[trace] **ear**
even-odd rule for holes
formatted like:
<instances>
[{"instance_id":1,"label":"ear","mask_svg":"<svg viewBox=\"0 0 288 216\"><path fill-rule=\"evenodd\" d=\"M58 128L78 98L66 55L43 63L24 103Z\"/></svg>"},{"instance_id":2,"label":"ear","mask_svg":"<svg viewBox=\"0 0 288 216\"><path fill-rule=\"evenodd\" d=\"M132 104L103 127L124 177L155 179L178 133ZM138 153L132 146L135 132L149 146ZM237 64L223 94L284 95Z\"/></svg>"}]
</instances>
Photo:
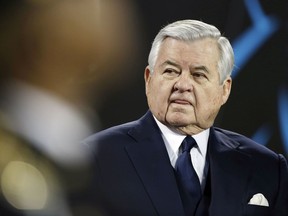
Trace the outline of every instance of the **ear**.
<instances>
[{"instance_id":1,"label":"ear","mask_svg":"<svg viewBox=\"0 0 288 216\"><path fill-rule=\"evenodd\" d=\"M148 65L145 69L144 74L144 78L146 85L149 83L151 76L151 72L149 67Z\"/></svg>"},{"instance_id":2,"label":"ear","mask_svg":"<svg viewBox=\"0 0 288 216\"><path fill-rule=\"evenodd\" d=\"M147 92L149 88L149 84L151 77L151 72L149 67L148 65L145 69L144 74L145 85L146 95L147 93Z\"/></svg>"},{"instance_id":3,"label":"ear","mask_svg":"<svg viewBox=\"0 0 288 216\"><path fill-rule=\"evenodd\" d=\"M228 77L223 83L222 85L223 89L222 101L222 105L226 103L229 97L231 91L232 83L232 78L230 77Z\"/></svg>"}]
</instances>

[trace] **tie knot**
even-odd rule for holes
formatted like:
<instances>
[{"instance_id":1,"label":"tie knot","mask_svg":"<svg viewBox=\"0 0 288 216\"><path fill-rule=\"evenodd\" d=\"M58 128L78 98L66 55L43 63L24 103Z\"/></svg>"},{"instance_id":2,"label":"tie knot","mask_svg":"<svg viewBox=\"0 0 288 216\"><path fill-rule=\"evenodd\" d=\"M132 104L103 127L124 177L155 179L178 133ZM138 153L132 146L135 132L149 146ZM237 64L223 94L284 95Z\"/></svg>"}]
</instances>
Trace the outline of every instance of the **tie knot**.
<instances>
[{"instance_id":1,"label":"tie knot","mask_svg":"<svg viewBox=\"0 0 288 216\"><path fill-rule=\"evenodd\" d=\"M186 152L184 151L190 152L192 148L196 146L197 144L195 140L192 136L186 136L186 137L183 141L181 145L182 147L182 152Z\"/></svg>"}]
</instances>

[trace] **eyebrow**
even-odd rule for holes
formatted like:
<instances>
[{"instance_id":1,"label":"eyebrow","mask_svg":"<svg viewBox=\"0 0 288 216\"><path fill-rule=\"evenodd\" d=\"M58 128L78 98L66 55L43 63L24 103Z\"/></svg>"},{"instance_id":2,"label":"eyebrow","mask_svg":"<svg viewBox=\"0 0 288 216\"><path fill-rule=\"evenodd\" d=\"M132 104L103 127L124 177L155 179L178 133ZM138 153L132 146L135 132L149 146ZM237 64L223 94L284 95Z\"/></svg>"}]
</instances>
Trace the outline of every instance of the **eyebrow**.
<instances>
[{"instance_id":1,"label":"eyebrow","mask_svg":"<svg viewBox=\"0 0 288 216\"><path fill-rule=\"evenodd\" d=\"M210 72L206 66L202 65L200 66L192 66L191 65L190 70L201 70L209 74ZM161 66L170 65L174 66L178 68L180 68L182 67L178 64L170 60L167 60L160 65Z\"/></svg>"},{"instance_id":2,"label":"eyebrow","mask_svg":"<svg viewBox=\"0 0 288 216\"><path fill-rule=\"evenodd\" d=\"M167 60L160 65L162 66L169 65L176 66L174 67L180 68L179 64L176 63L170 60Z\"/></svg>"}]
</instances>

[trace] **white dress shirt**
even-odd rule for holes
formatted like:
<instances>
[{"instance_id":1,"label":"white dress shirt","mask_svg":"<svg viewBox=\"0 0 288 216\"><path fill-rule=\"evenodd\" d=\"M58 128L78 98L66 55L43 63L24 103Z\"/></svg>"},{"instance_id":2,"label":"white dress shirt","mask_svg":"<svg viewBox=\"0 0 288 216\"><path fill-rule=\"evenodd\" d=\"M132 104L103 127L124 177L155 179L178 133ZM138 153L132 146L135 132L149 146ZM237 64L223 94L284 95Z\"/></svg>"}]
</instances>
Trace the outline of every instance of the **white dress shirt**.
<instances>
[{"instance_id":1,"label":"white dress shirt","mask_svg":"<svg viewBox=\"0 0 288 216\"><path fill-rule=\"evenodd\" d=\"M206 129L200 133L192 136L195 140L197 143L197 147L192 148L190 152L192 163L195 170L198 176L202 189L203 191L205 184L208 171L208 164L206 164L206 157L209 135L210 129ZM162 137L164 141L172 166L175 168L175 164L178 157L180 153L179 151L179 147L180 147L183 140L185 139L186 135L182 135L175 132L170 129L166 126L160 122L154 117L155 120L162 133Z\"/></svg>"}]
</instances>

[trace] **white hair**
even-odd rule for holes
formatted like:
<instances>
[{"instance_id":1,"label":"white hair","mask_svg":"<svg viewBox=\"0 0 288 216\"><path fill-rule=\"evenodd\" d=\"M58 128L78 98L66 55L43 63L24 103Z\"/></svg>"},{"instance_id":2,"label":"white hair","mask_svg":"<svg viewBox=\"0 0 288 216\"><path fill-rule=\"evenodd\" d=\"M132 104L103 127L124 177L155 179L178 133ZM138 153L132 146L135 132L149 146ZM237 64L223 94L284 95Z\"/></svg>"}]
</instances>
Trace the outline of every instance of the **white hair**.
<instances>
[{"instance_id":1,"label":"white hair","mask_svg":"<svg viewBox=\"0 0 288 216\"><path fill-rule=\"evenodd\" d=\"M215 26L196 20L180 20L167 25L159 31L154 40L149 54L148 61L149 67L152 74L160 47L163 41L168 37L183 41L194 41L200 39L206 38L210 38L215 39L218 45L220 56L218 64L218 69L220 77L221 84L227 77L231 76L232 71L234 66L234 55L232 47L230 43L226 37L222 36L219 30Z\"/></svg>"}]
</instances>

